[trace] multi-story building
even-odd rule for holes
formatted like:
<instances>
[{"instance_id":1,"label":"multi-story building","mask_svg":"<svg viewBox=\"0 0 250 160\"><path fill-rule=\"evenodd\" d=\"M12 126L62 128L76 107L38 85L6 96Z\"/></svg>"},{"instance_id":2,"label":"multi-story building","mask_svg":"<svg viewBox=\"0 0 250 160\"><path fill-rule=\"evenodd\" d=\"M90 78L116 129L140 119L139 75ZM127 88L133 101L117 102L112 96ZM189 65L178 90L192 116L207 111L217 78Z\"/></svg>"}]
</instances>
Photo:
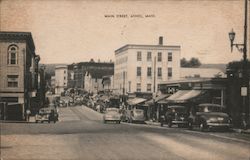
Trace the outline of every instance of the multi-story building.
<instances>
[{"instance_id":1,"label":"multi-story building","mask_svg":"<svg viewBox=\"0 0 250 160\"><path fill-rule=\"evenodd\" d=\"M55 94L59 95L67 88L68 78L68 69L67 65L57 65L55 68Z\"/></svg>"},{"instance_id":2,"label":"multi-story building","mask_svg":"<svg viewBox=\"0 0 250 160\"><path fill-rule=\"evenodd\" d=\"M114 63L112 62L94 62L93 60L89 62L82 62L75 64L68 65L68 88L81 88L86 90L84 84L85 86L85 76L87 72L92 73L97 73L101 75L101 76L112 75L114 74ZM100 77L99 75L98 78Z\"/></svg>"},{"instance_id":3,"label":"multi-story building","mask_svg":"<svg viewBox=\"0 0 250 160\"><path fill-rule=\"evenodd\" d=\"M97 92L107 90L111 90L113 89L112 84L112 76L105 72L91 71L87 71L84 77L84 88L87 92L92 93L99 93ZM112 70L110 74L113 74L113 72Z\"/></svg>"},{"instance_id":4,"label":"multi-story building","mask_svg":"<svg viewBox=\"0 0 250 160\"><path fill-rule=\"evenodd\" d=\"M124 46L120 48L115 51L115 64L114 83L114 87L120 94L130 92L128 93L137 92L147 92L156 93L158 90L158 84L163 81L178 79L180 78L180 57L181 47L177 45L163 45L163 37L159 37L159 45L143 45L129 44Z\"/></svg>"},{"instance_id":5,"label":"multi-story building","mask_svg":"<svg viewBox=\"0 0 250 160\"><path fill-rule=\"evenodd\" d=\"M249 19L250 15L250 9L249 11L250 5L250 3L248 3L248 17L247 15L248 18L247 23L248 21L247 34L248 32L247 39L247 50L248 54L247 57L250 62L250 23Z\"/></svg>"},{"instance_id":6,"label":"multi-story building","mask_svg":"<svg viewBox=\"0 0 250 160\"><path fill-rule=\"evenodd\" d=\"M38 65L40 58L35 52L35 47L32 36L30 32L0 32L0 94L0 101L8 103L7 107L1 108L1 113L4 113L5 119L23 119L25 115L25 112L27 109L31 109L31 105L36 98L37 94L38 82Z\"/></svg>"}]
</instances>

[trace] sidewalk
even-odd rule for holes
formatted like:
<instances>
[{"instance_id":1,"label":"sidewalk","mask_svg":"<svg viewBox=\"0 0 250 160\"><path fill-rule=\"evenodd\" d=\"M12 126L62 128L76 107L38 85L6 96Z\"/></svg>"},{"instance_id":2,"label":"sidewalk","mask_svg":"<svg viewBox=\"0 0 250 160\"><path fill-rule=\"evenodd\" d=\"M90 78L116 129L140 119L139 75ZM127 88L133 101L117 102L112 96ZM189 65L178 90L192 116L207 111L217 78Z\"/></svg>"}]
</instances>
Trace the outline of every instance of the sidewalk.
<instances>
[{"instance_id":1,"label":"sidewalk","mask_svg":"<svg viewBox=\"0 0 250 160\"><path fill-rule=\"evenodd\" d=\"M237 133L250 134L250 129L244 130L245 129L241 129L233 128L232 130ZM160 122L146 121L144 122L149 125L160 126Z\"/></svg>"}]
</instances>

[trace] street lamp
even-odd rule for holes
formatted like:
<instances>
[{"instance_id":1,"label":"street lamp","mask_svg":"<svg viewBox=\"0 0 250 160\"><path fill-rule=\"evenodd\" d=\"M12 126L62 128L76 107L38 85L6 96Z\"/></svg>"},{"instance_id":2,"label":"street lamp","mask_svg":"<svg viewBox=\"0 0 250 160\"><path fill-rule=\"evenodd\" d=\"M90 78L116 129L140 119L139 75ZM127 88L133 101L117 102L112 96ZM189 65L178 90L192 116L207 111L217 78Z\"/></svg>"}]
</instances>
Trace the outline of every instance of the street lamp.
<instances>
[{"instance_id":1,"label":"street lamp","mask_svg":"<svg viewBox=\"0 0 250 160\"><path fill-rule=\"evenodd\" d=\"M236 34L233 30L229 33L229 37L231 44L231 53L233 50L233 46L235 46L238 50L239 52L243 53L243 57L242 74L242 80L243 80L241 88L241 95L243 99L242 107L243 107L242 119L244 128L247 129L247 123L249 119L249 79L248 72L247 49L247 23L248 5L248 0L245 0L245 12L244 31L244 43L242 44L234 43L235 36Z\"/></svg>"}]
</instances>

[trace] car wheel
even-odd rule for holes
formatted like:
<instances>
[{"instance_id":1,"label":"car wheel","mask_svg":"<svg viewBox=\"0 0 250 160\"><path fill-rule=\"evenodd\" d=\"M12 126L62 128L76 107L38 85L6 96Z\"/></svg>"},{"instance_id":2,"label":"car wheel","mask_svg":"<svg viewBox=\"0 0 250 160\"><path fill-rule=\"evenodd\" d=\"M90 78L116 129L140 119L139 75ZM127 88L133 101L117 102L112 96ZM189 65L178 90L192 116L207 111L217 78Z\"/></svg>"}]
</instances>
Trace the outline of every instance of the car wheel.
<instances>
[{"instance_id":1,"label":"car wheel","mask_svg":"<svg viewBox=\"0 0 250 160\"><path fill-rule=\"evenodd\" d=\"M164 125L164 123L162 121L160 125L162 128Z\"/></svg>"},{"instance_id":2,"label":"car wheel","mask_svg":"<svg viewBox=\"0 0 250 160\"><path fill-rule=\"evenodd\" d=\"M170 120L168 123L168 127L171 128L172 126L172 122Z\"/></svg>"},{"instance_id":3,"label":"car wheel","mask_svg":"<svg viewBox=\"0 0 250 160\"><path fill-rule=\"evenodd\" d=\"M40 122L43 123L43 121Z\"/></svg>"},{"instance_id":4,"label":"car wheel","mask_svg":"<svg viewBox=\"0 0 250 160\"><path fill-rule=\"evenodd\" d=\"M36 123L38 123L37 119L35 122Z\"/></svg>"},{"instance_id":5,"label":"car wheel","mask_svg":"<svg viewBox=\"0 0 250 160\"><path fill-rule=\"evenodd\" d=\"M204 132L207 128L206 124L203 122L201 123L200 123L199 127L200 131Z\"/></svg>"},{"instance_id":6,"label":"car wheel","mask_svg":"<svg viewBox=\"0 0 250 160\"><path fill-rule=\"evenodd\" d=\"M189 130L192 130L193 128L192 122L188 122L187 126Z\"/></svg>"},{"instance_id":7,"label":"car wheel","mask_svg":"<svg viewBox=\"0 0 250 160\"><path fill-rule=\"evenodd\" d=\"M56 120L54 120L54 123L56 123Z\"/></svg>"},{"instance_id":8,"label":"car wheel","mask_svg":"<svg viewBox=\"0 0 250 160\"><path fill-rule=\"evenodd\" d=\"M50 120L47 122L50 123Z\"/></svg>"}]
</instances>

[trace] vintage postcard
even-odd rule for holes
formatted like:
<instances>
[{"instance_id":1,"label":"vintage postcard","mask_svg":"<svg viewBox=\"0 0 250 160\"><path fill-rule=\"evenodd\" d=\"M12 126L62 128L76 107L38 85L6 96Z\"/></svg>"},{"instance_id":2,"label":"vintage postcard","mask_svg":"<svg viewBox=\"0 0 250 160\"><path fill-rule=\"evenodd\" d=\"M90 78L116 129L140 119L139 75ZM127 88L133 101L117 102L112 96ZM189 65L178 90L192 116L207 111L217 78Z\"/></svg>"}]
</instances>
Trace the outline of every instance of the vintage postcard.
<instances>
[{"instance_id":1,"label":"vintage postcard","mask_svg":"<svg viewBox=\"0 0 250 160\"><path fill-rule=\"evenodd\" d=\"M249 109L250 47L249 0L0 0L0 160L159 160L250 160L250 118Z\"/></svg>"}]
</instances>

